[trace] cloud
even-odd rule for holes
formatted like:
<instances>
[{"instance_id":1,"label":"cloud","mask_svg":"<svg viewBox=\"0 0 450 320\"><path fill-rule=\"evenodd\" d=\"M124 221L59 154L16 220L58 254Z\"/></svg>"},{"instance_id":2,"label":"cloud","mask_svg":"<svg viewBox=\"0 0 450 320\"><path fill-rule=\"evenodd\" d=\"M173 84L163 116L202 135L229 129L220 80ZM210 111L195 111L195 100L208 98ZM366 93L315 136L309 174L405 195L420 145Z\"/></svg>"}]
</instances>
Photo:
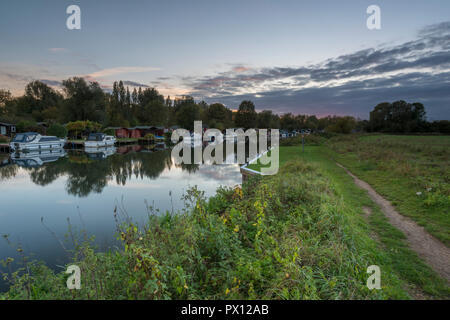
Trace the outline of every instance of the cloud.
<instances>
[{"instance_id":1,"label":"cloud","mask_svg":"<svg viewBox=\"0 0 450 320\"><path fill-rule=\"evenodd\" d=\"M218 100L235 107L244 99L251 99L256 102L259 109L269 108L281 112L339 114L348 113L367 118L369 112L378 102L399 99L423 102L432 118L450 118L450 90L444 88L450 88L450 21L421 28L414 40L400 44L367 49L329 59L317 64L294 67L276 67L253 69L237 65L229 71L206 77L184 79L185 84L192 88L191 94L196 97L206 97L206 100Z\"/></svg>"},{"instance_id":2,"label":"cloud","mask_svg":"<svg viewBox=\"0 0 450 320\"><path fill-rule=\"evenodd\" d=\"M90 74L86 75L87 78L101 78L118 75L120 74L135 73L142 73L155 71L160 70L159 68L149 67L114 67L116 68L112 68L100 70Z\"/></svg>"},{"instance_id":3,"label":"cloud","mask_svg":"<svg viewBox=\"0 0 450 320\"><path fill-rule=\"evenodd\" d=\"M127 86L138 87L149 88L149 86L147 85L132 81L123 81L123 84Z\"/></svg>"},{"instance_id":4,"label":"cloud","mask_svg":"<svg viewBox=\"0 0 450 320\"><path fill-rule=\"evenodd\" d=\"M40 79L42 80L38 80L41 81L43 83L48 85L51 86L59 87L62 86L62 82L60 81L54 80Z\"/></svg>"},{"instance_id":5,"label":"cloud","mask_svg":"<svg viewBox=\"0 0 450 320\"><path fill-rule=\"evenodd\" d=\"M49 48L48 50L53 53L55 53L68 52L69 50L65 48Z\"/></svg>"}]
</instances>

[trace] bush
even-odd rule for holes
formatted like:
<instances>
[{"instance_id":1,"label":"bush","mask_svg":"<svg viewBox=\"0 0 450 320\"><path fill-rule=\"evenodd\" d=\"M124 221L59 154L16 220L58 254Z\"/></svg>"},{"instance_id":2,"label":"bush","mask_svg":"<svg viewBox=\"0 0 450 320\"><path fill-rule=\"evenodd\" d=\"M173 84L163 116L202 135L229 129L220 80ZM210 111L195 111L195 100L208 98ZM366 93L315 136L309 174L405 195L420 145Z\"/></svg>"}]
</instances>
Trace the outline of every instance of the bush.
<instances>
[{"instance_id":1,"label":"bush","mask_svg":"<svg viewBox=\"0 0 450 320\"><path fill-rule=\"evenodd\" d=\"M314 146L322 145L327 139L318 135L314 134L309 134L311 135L305 135L304 140L305 145ZM292 146L301 145L302 143L302 139L301 135L298 136L289 138L281 140L280 143L281 146Z\"/></svg>"},{"instance_id":2,"label":"bush","mask_svg":"<svg viewBox=\"0 0 450 320\"><path fill-rule=\"evenodd\" d=\"M55 123L50 126L47 131L47 135L51 136L55 136L60 138L64 138L67 137L68 131L64 126Z\"/></svg>"},{"instance_id":3,"label":"bush","mask_svg":"<svg viewBox=\"0 0 450 320\"><path fill-rule=\"evenodd\" d=\"M152 141L156 139L155 138L154 134L150 133L149 133L145 135L144 138L146 140Z\"/></svg>"},{"instance_id":4,"label":"bush","mask_svg":"<svg viewBox=\"0 0 450 320\"><path fill-rule=\"evenodd\" d=\"M103 130L103 133L107 135L114 136L115 136L115 130L110 128L108 129Z\"/></svg>"}]
</instances>

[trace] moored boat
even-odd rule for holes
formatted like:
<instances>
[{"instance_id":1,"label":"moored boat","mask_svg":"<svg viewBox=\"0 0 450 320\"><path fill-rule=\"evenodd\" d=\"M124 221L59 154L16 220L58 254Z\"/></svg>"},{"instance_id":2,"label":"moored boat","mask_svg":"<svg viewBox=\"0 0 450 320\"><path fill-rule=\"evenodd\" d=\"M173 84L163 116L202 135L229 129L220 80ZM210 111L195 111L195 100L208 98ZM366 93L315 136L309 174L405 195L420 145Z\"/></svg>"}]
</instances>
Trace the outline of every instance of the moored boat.
<instances>
[{"instance_id":1,"label":"moored boat","mask_svg":"<svg viewBox=\"0 0 450 320\"><path fill-rule=\"evenodd\" d=\"M13 151L36 151L50 149L60 149L64 147L66 140L53 136L44 136L38 133L34 132L30 132L26 133L18 133L10 143L10 149Z\"/></svg>"},{"instance_id":2,"label":"moored boat","mask_svg":"<svg viewBox=\"0 0 450 320\"><path fill-rule=\"evenodd\" d=\"M84 142L84 146L87 148L96 148L101 147L114 146L116 142L116 138L113 136L106 135L102 133L91 133L88 137L86 141Z\"/></svg>"}]
</instances>

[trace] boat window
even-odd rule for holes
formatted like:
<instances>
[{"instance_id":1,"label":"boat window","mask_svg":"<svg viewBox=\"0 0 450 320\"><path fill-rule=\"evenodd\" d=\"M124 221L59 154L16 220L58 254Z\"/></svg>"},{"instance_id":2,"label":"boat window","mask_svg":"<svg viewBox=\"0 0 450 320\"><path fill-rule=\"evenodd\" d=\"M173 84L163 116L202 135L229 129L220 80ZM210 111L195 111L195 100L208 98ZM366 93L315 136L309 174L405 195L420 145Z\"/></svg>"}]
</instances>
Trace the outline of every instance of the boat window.
<instances>
[{"instance_id":1,"label":"boat window","mask_svg":"<svg viewBox=\"0 0 450 320\"><path fill-rule=\"evenodd\" d=\"M27 135L26 138L26 142L30 142L34 140L36 137L36 135Z\"/></svg>"},{"instance_id":2,"label":"boat window","mask_svg":"<svg viewBox=\"0 0 450 320\"><path fill-rule=\"evenodd\" d=\"M90 141L101 141L103 140L103 136L99 134L91 134L89 135L87 140Z\"/></svg>"},{"instance_id":3,"label":"boat window","mask_svg":"<svg viewBox=\"0 0 450 320\"><path fill-rule=\"evenodd\" d=\"M22 142L24 140L25 136L22 134L17 134L13 140L13 142Z\"/></svg>"}]
</instances>

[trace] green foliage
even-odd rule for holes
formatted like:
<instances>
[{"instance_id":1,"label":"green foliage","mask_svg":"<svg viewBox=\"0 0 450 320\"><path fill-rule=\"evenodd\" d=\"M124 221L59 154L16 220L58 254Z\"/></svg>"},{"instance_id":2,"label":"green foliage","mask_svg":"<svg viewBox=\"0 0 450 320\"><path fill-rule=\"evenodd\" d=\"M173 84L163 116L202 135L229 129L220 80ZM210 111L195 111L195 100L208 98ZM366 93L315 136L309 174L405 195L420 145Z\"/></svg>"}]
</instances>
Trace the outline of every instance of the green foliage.
<instances>
[{"instance_id":1,"label":"green foliage","mask_svg":"<svg viewBox=\"0 0 450 320\"><path fill-rule=\"evenodd\" d=\"M104 134L112 136L115 136L115 130L110 128L106 128L108 129L104 129L103 132Z\"/></svg>"},{"instance_id":2,"label":"green foliage","mask_svg":"<svg viewBox=\"0 0 450 320\"><path fill-rule=\"evenodd\" d=\"M67 98L64 100L64 114L67 121L85 121L87 120L99 122L103 122L105 118L106 102L104 93L100 86L97 82L93 82L87 83L84 78L75 77L63 81L63 88Z\"/></svg>"},{"instance_id":3,"label":"green foliage","mask_svg":"<svg viewBox=\"0 0 450 320\"><path fill-rule=\"evenodd\" d=\"M184 103L179 109L179 110L176 115L177 119L177 123L183 128L192 131L194 128L194 121L199 120L201 120L200 115L200 109L198 105L191 103Z\"/></svg>"},{"instance_id":4,"label":"green foliage","mask_svg":"<svg viewBox=\"0 0 450 320\"><path fill-rule=\"evenodd\" d=\"M99 132L103 126L99 123L97 123L92 121L86 120L88 121L81 121L69 122L66 126L70 138L78 139L91 133Z\"/></svg>"},{"instance_id":5,"label":"green foliage","mask_svg":"<svg viewBox=\"0 0 450 320\"><path fill-rule=\"evenodd\" d=\"M425 116L426 114L423 104L419 103L408 103L402 100L391 103L386 102L378 104L370 114L370 118L369 127L371 131L376 132L405 133L424 131L426 120Z\"/></svg>"},{"instance_id":6,"label":"green foliage","mask_svg":"<svg viewBox=\"0 0 450 320\"><path fill-rule=\"evenodd\" d=\"M2 297L6 299L252 299L365 299L408 298L401 288L402 283L390 273L375 245L363 231L353 209L346 206L330 182L317 166L298 161L286 163L279 175L253 180L241 188L220 188L215 196L206 200L203 192L195 188L190 189L184 197L186 207L182 212L175 214L161 214L150 208L148 222L142 226L130 223L120 225L118 236L123 244L123 249L115 252L97 253L86 243L79 244L72 263L80 266L82 277L82 290L70 291L65 288L66 275L62 273L55 274L41 264L33 264L30 274L15 275L11 289ZM386 268L382 290L369 291L366 286L366 268L373 264L379 264ZM365 252L358 255L354 252Z\"/></svg>"},{"instance_id":7,"label":"green foliage","mask_svg":"<svg viewBox=\"0 0 450 320\"><path fill-rule=\"evenodd\" d=\"M149 133L145 135L144 138L145 140L154 141L155 139L155 135L151 133Z\"/></svg>"},{"instance_id":8,"label":"green foliage","mask_svg":"<svg viewBox=\"0 0 450 320\"><path fill-rule=\"evenodd\" d=\"M317 134L310 134L304 136L304 141L305 145L312 146L316 146L321 145L326 142L327 139ZM302 135L297 135L299 136L283 139L280 142L280 146L301 146L302 144Z\"/></svg>"},{"instance_id":9,"label":"green foliage","mask_svg":"<svg viewBox=\"0 0 450 320\"><path fill-rule=\"evenodd\" d=\"M327 127L326 130L328 132L333 133L348 134L352 132L356 127L356 122L355 118L351 117L341 117L333 124Z\"/></svg>"},{"instance_id":10,"label":"green foliage","mask_svg":"<svg viewBox=\"0 0 450 320\"><path fill-rule=\"evenodd\" d=\"M255 110L255 106L253 102L251 101L245 100L247 101L242 101L237 112L235 116L235 123L237 127L247 129L251 128L255 128L257 124L257 114Z\"/></svg>"},{"instance_id":11,"label":"green foliage","mask_svg":"<svg viewBox=\"0 0 450 320\"><path fill-rule=\"evenodd\" d=\"M61 138L63 138L67 137L68 131L64 126L55 123L50 126L47 131L47 135L54 136Z\"/></svg>"}]
</instances>

